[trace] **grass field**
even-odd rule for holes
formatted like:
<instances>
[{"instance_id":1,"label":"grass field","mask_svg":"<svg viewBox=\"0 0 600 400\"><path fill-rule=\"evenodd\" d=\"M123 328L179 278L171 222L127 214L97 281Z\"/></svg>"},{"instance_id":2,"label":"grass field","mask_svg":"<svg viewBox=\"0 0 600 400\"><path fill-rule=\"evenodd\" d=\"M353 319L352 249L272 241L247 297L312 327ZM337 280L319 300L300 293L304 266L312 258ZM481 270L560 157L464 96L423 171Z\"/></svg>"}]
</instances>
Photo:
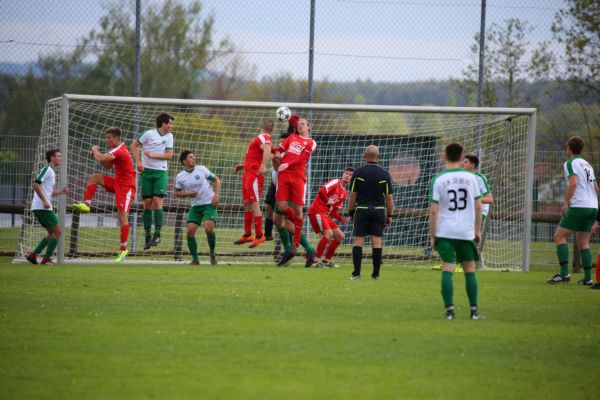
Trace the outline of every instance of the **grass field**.
<instances>
[{"instance_id":1,"label":"grass field","mask_svg":"<svg viewBox=\"0 0 600 400\"><path fill-rule=\"evenodd\" d=\"M381 280L349 281L350 264L334 270L304 269L300 264L285 268L258 265L238 266L150 266L74 265L50 267L10 264L10 258L0 259L0 399L48 398L145 398L344 399L351 398L586 399L597 398L596 380L600 369L600 292L571 284L558 286L547 286L548 270L525 273L479 272L480 309L486 320L469 321L463 275L455 274L456 321L443 320L438 271L384 265Z\"/></svg>"}]
</instances>

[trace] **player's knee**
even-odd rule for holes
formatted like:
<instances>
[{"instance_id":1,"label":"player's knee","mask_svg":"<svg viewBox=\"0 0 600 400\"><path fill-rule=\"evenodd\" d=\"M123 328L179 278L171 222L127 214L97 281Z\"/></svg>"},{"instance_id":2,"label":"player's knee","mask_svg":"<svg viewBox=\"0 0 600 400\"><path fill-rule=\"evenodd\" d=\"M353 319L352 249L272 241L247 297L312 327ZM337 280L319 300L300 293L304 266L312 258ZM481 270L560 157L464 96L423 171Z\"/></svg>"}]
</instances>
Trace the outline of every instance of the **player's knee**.
<instances>
[{"instance_id":1,"label":"player's knee","mask_svg":"<svg viewBox=\"0 0 600 400\"><path fill-rule=\"evenodd\" d=\"M345 236L341 231L339 232L335 232L334 235L335 239L339 242L343 242L345 238Z\"/></svg>"}]
</instances>

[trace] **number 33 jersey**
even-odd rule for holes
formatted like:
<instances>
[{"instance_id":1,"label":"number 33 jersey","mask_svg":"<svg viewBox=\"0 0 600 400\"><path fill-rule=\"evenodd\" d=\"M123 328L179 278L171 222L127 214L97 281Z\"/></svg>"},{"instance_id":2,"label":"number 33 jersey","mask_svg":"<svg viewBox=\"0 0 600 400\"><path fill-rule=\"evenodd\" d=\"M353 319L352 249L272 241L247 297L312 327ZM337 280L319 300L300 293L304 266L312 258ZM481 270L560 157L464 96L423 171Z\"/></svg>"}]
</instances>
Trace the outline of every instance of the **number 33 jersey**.
<instances>
[{"instance_id":1,"label":"number 33 jersey","mask_svg":"<svg viewBox=\"0 0 600 400\"><path fill-rule=\"evenodd\" d=\"M475 200L479 199L483 195L477 181L475 174L460 168L448 169L433 178L431 185L430 198L430 202L439 204L438 220L436 222L436 237L441 237L450 239L471 240L475 239Z\"/></svg>"}]
</instances>

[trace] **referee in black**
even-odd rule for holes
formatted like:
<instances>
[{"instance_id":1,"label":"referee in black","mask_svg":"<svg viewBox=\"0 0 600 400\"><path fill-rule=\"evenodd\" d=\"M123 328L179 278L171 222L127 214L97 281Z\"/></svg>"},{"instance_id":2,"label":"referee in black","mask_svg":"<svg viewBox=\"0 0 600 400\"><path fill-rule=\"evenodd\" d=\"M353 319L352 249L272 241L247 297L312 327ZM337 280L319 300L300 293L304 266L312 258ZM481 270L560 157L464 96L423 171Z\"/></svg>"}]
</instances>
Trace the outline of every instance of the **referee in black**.
<instances>
[{"instance_id":1,"label":"referee in black","mask_svg":"<svg viewBox=\"0 0 600 400\"><path fill-rule=\"evenodd\" d=\"M354 221L354 243L352 254L354 269L351 279L361 279L362 248L366 236L371 236L373 269L372 279L378 280L380 276L380 269L382 257L382 239L384 227L390 225L393 212L392 186L390 174L378 164L380 156L378 146L370 145L365 150L364 156L366 164L355 170L350 186L349 212Z\"/></svg>"}]
</instances>

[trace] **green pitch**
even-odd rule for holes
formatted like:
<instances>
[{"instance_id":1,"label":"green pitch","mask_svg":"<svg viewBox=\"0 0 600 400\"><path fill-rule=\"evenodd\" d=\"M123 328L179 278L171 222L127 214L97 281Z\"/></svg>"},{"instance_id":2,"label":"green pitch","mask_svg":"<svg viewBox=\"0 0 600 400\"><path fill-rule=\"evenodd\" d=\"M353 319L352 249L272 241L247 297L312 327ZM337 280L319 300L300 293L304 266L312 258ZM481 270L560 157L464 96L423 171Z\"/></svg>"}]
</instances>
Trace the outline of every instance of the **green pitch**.
<instances>
[{"instance_id":1,"label":"green pitch","mask_svg":"<svg viewBox=\"0 0 600 400\"><path fill-rule=\"evenodd\" d=\"M282 269L269 265L201 267L145 265L74 265L50 267L10 264L7 257L0 262L0 399L61 398L349 399L420 398L575 399L596 398L600 358L600 292L572 284L551 286L544 283L555 271L549 269L527 273L479 272L480 310L487 320L469 321L463 274L455 274L456 321L443 321L439 271L383 266L381 281L369 280L369 260L362 281L349 281L349 263L336 270L307 270L298 264Z\"/></svg>"}]
</instances>

